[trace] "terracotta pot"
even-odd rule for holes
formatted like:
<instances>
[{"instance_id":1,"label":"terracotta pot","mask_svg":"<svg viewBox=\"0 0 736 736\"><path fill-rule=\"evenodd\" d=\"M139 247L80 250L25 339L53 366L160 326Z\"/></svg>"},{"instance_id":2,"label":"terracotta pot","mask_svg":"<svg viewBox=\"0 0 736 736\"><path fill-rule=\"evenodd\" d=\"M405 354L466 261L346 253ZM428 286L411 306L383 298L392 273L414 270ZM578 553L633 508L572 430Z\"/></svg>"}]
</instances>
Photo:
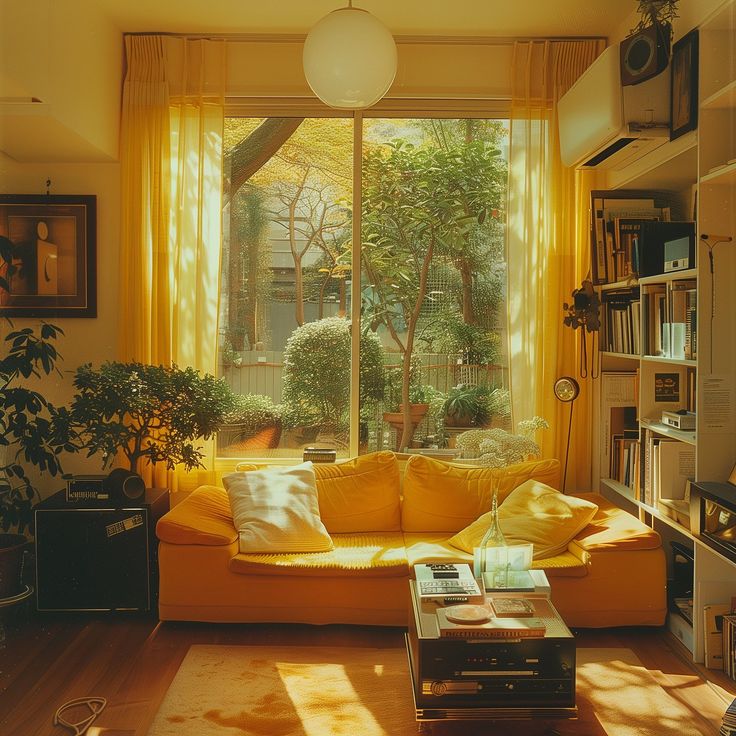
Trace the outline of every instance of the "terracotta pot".
<instances>
[{"instance_id":1,"label":"terracotta pot","mask_svg":"<svg viewBox=\"0 0 736 736\"><path fill-rule=\"evenodd\" d=\"M422 420L429 410L429 403L412 403L410 406L410 416L413 423L418 424ZM403 413L403 404L400 404L400 413Z\"/></svg>"}]
</instances>

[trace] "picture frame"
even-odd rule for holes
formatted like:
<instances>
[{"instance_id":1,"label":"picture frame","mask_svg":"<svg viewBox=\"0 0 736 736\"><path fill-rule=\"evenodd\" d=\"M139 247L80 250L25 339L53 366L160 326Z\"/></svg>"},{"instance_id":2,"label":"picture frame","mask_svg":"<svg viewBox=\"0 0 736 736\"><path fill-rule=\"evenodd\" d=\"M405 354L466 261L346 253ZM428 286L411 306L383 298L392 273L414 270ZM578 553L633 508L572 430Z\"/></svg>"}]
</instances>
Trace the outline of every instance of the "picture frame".
<instances>
[{"instance_id":1,"label":"picture frame","mask_svg":"<svg viewBox=\"0 0 736 736\"><path fill-rule=\"evenodd\" d=\"M38 195L0 194L0 235L4 250L0 263L0 316L9 317L53 318L66 317L97 317L96 246L96 195Z\"/></svg>"},{"instance_id":2,"label":"picture frame","mask_svg":"<svg viewBox=\"0 0 736 736\"><path fill-rule=\"evenodd\" d=\"M697 128L698 120L698 32L696 28L677 41L673 46L671 64L670 105L670 140L673 140L688 132Z\"/></svg>"}]
</instances>

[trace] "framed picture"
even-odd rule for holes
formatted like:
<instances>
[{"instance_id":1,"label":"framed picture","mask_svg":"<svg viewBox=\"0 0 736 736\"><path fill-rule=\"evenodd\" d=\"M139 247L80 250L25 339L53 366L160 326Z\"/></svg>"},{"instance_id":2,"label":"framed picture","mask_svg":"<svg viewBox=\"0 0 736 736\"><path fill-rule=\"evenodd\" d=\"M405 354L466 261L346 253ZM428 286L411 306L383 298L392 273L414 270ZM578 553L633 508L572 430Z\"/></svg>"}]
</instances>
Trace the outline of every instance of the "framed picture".
<instances>
[{"instance_id":1,"label":"framed picture","mask_svg":"<svg viewBox=\"0 0 736 736\"><path fill-rule=\"evenodd\" d=\"M15 317L96 317L97 304L96 283L96 195L0 195L0 242L2 249L0 264L0 316Z\"/></svg>"},{"instance_id":2,"label":"framed picture","mask_svg":"<svg viewBox=\"0 0 736 736\"><path fill-rule=\"evenodd\" d=\"M674 44L672 53L671 70L670 139L673 140L687 132L697 128L698 106L698 30L691 31Z\"/></svg>"}]
</instances>

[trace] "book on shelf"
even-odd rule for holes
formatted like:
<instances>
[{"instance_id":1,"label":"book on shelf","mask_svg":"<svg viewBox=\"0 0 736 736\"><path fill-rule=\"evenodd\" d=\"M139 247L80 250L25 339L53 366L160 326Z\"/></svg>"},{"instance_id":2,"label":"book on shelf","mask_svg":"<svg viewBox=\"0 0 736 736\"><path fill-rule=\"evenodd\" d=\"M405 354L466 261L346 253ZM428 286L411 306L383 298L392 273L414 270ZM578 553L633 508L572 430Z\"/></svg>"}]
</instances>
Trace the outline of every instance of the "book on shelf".
<instances>
[{"instance_id":1,"label":"book on shelf","mask_svg":"<svg viewBox=\"0 0 736 736\"><path fill-rule=\"evenodd\" d=\"M639 351L640 310L639 287L631 287L606 291L601 294L601 299L603 315L603 332L602 345L604 350L611 352L638 355Z\"/></svg>"},{"instance_id":2,"label":"book on shelf","mask_svg":"<svg viewBox=\"0 0 736 736\"><path fill-rule=\"evenodd\" d=\"M649 506L658 507L661 499L684 500L688 481L694 478L695 460L695 447L671 437L661 436L647 429L644 435L644 496L641 500Z\"/></svg>"},{"instance_id":3,"label":"book on shelf","mask_svg":"<svg viewBox=\"0 0 736 736\"><path fill-rule=\"evenodd\" d=\"M637 405L638 401L638 371L602 371L600 381L601 410L600 415L600 473L610 476L614 451L614 436L623 438L626 430L630 431L627 436L631 438L638 429Z\"/></svg>"},{"instance_id":4,"label":"book on shelf","mask_svg":"<svg viewBox=\"0 0 736 736\"><path fill-rule=\"evenodd\" d=\"M638 277L640 260L640 243L642 223L653 219L660 219L658 215L651 214L640 217L614 217L614 223L615 239L614 280L618 281L633 277Z\"/></svg>"},{"instance_id":5,"label":"book on shelf","mask_svg":"<svg viewBox=\"0 0 736 736\"><path fill-rule=\"evenodd\" d=\"M663 340L664 332L664 326L667 321L667 305L666 286L662 284L648 284L641 295L643 320L643 354L649 356L663 356L665 352L665 345Z\"/></svg>"},{"instance_id":6,"label":"book on shelf","mask_svg":"<svg viewBox=\"0 0 736 736\"><path fill-rule=\"evenodd\" d=\"M718 670L723 670L723 616L731 612L729 604L712 604L704 606L704 663L707 668Z\"/></svg>"},{"instance_id":7,"label":"book on shelf","mask_svg":"<svg viewBox=\"0 0 736 736\"><path fill-rule=\"evenodd\" d=\"M640 463L640 446L638 436L638 429L630 431L629 436L623 435L613 435L612 466L610 473L610 478L633 490L636 495Z\"/></svg>"},{"instance_id":8,"label":"book on shelf","mask_svg":"<svg viewBox=\"0 0 736 736\"><path fill-rule=\"evenodd\" d=\"M693 367L688 367L686 370L686 403L685 407L687 411L696 412L697 381L697 370Z\"/></svg>"},{"instance_id":9,"label":"book on shelf","mask_svg":"<svg viewBox=\"0 0 736 736\"><path fill-rule=\"evenodd\" d=\"M635 233L623 224L628 220L670 220L670 207L661 197L635 190L616 190L612 191L594 190L591 193L591 227L592 271L593 283L597 285L615 282L638 274L641 255L638 248L634 249Z\"/></svg>"},{"instance_id":10,"label":"book on shelf","mask_svg":"<svg viewBox=\"0 0 736 736\"><path fill-rule=\"evenodd\" d=\"M697 283L695 279L676 280L669 283L666 293L667 305L666 303L667 319L663 329L669 329L670 333L667 339L670 347L669 356L676 359L694 359L696 352L694 348L694 340L697 334Z\"/></svg>"}]
</instances>

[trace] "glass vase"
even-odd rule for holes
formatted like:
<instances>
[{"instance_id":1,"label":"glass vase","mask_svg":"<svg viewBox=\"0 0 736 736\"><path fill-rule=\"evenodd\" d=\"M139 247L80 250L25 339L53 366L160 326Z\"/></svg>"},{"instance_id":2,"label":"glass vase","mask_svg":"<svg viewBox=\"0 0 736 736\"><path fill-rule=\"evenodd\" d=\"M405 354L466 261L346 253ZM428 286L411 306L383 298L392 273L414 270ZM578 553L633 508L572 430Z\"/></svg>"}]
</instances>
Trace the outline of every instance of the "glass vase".
<instances>
[{"instance_id":1,"label":"glass vase","mask_svg":"<svg viewBox=\"0 0 736 736\"><path fill-rule=\"evenodd\" d=\"M503 589L508 586L509 560L509 554L508 545L499 525L497 494L497 486L494 486L491 509L489 526L481 541L479 551L479 564L481 577L486 589Z\"/></svg>"}]
</instances>

